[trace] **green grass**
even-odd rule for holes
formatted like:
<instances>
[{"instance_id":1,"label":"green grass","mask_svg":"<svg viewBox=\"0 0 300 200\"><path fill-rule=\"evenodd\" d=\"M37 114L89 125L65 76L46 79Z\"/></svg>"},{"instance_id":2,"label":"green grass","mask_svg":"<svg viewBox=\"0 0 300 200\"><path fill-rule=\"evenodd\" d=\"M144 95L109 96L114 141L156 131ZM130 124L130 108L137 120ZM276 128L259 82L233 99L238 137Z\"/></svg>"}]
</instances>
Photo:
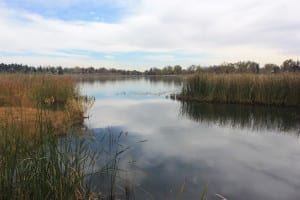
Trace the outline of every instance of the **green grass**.
<instances>
[{"instance_id":1,"label":"green grass","mask_svg":"<svg viewBox=\"0 0 300 200\"><path fill-rule=\"evenodd\" d=\"M38 119L34 135L26 132L29 130L24 130L22 123L8 122L2 123L0 129L0 136L1 140L0 147L0 199L79 199L87 194L85 189L83 180L84 174L83 175L84 168L92 155L88 150L83 148L84 144L75 145L70 141L65 141L62 144L56 136L52 125L50 121L44 120L42 111Z\"/></svg>"},{"instance_id":2,"label":"green grass","mask_svg":"<svg viewBox=\"0 0 300 200\"><path fill-rule=\"evenodd\" d=\"M117 149L119 136L109 134L104 136L111 141L99 144L93 138L93 134L87 134L75 120L83 122L83 113L92 105L93 99L79 95L75 82L69 79L61 77L39 75L1 75L0 84L0 126L0 200L15 199L97 199L101 198L110 199L116 198L116 178L119 172L118 165L119 157L127 148ZM92 178L93 174L101 174L101 177L108 177L96 181L104 182L105 188L94 189ZM65 127L58 130L56 122L62 120L59 124ZM63 131L68 134L62 137L58 131Z\"/></svg>"},{"instance_id":3,"label":"green grass","mask_svg":"<svg viewBox=\"0 0 300 200\"><path fill-rule=\"evenodd\" d=\"M119 165L120 155L126 151L127 147L118 147L120 137L110 133L103 135L103 143L95 141L93 133L84 133L80 130L74 128L69 135L62 137L57 137L52 127L51 122L39 121L37 125L38 132L29 137L25 130L23 130L19 123L15 124L9 123L2 123L0 130L0 199L59 199L63 200L68 199L117 199L120 195L117 191L117 179L119 172ZM104 187L94 188L94 181L95 177L100 178L96 180L97 184L101 183ZM44 118L40 115L40 119Z\"/></svg>"},{"instance_id":4,"label":"green grass","mask_svg":"<svg viewBox=\"0 0 300 200\"><path fill-rule=\"evenodd\" d=\"M243 104L258 104L269 105L292 106L300 106L300 74L288 74L266 75L242 74L198 74L188 78L184 85L181 93L177 98L184 100L190 100L202 102L234 103Z\"/></svg>"}]
</instances>

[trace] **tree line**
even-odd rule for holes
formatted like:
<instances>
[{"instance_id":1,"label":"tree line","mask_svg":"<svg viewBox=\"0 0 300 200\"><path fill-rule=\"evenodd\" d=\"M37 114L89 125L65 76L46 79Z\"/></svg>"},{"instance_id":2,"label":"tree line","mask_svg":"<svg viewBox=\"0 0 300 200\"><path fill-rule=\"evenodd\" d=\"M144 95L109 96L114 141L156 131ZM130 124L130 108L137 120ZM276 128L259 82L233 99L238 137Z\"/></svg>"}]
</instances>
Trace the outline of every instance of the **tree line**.
<instances>
[{"instance_id":1,"label":"tree line","mask_svg":"<svg viewBox=\"0 0 300 200\"><path fill-rule=\"evenodd\" d=\"M37 67L20 64L8 64L0 63L0 73L36 73L59 74L105 74L128 75L174 75L200 73L269 73L292 72L300 72L300 60L295 61L291 59L286 59L280 66L275 64L270 63L266 64L261 68L258 63L251 61L242 61L234 63L224 63L219 65L205 66L196 65L192 65L186 68L179 65L171 66L166 66L161 69L161 68L154 67L144 71L131 70L127 70L111 68L108 69L103 67L102 68L88 67L89 68L80 67L64 68L60 66L55 67L51 66L47 67Z\"/></svg>"}]
</instances>

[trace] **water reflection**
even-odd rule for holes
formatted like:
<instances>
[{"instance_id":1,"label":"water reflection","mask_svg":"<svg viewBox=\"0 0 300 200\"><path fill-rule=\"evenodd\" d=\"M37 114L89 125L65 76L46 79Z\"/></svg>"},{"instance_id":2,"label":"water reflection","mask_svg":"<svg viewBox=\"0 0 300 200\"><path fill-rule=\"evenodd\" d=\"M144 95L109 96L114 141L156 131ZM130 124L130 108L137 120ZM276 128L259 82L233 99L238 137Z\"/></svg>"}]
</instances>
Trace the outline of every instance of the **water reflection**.
<instances>
[{"instance_id":1,"label":"water reflection","mask_svg":"<svg viewBox=\"0 0 300 200\"><path fill-rule=\"evenodd\" d=\"M198 129L196 124L191 127L176 129L177 125L169 125L162 129L151 135L144 135L138 132L130 131L128 135L122 139L122 144L130 145L131 147L122 159L120 166L122 170L121 177L126 180L131 184L133 189L132 194L133 199L176 199L181 186L185 181L185 191L183 194L183 199L197 199L202 188L207 184L209 189L209 199L215 199L215 194L220 193L230 199L297 199L300 197L298 193L300 187L299 178L300 176L298 168L300 167L299 156L299 142L292 137L276 136L269 134L258 135L256 134L248 135L240 133L248 133L240 130L233 130L229 135L221 129ZM120 127L116 126L108 129L118 136L120 131L128 129L128 127ZM100 139L105 129L94 129ZM146 138L148 142L140 142L145 140ZM124 184L122 180L120 184Z\"/></svg>"},{"instance_id":2,"label":"water reflection","mask_svg":"<svg viewBox=\"0 0 300 200\"><path fill-rule=\"evenodd\" d=\"M136 99L140 100L151 99L159 99L164 98L172 93L179 92L181 85L182 81L179 80L179 78L166 78L164 79L156 77L123 77L119 78L115 77L104 77L100 79L92 79L92 81L86 81L86 80L79 82L82 93L92 95L98 99L114 99L112 100L121 99Z\"/></svg>"},{"instance_id":3,"label":"water reflection","mask_svg":"<svg viewBox=\"0 0 300 200\"><path fill-rule=\"evenodd\" d=\"M246 128L256 130L265 129L272 130L287 131L291 131L299 135L300 133L300 112L299 108L292 108L270 107L264 106L232 105L199 103L191 102L181 102L181 106L180 113L184 116L198 122L205 122L211 124L217 124L225 126L228 125L234 128Z\"/></svg>"},{"instance_id":4,"label":"water reflection","mask_svg":"<svg viewBox=\"0 0 300 200\"><path fill-rule=\"evenodd\" d=\"M110 84L114 82L118 82L137 81L144 81L157 84L158 82L162 82L165 84L181 86L182 84L183 77L177 76L102 76L98 77L92 76L91 77L87 76L77 76L79 77L74 77L74 79L81 83L97 84L101 83L102 84L108 83Z\"/></svg>"},{"instance_id":5,"label":"water reflection","mask_svg":"<svg viewBox=\"0 0 300 200\"><path fill-rule=\"evenodd\" d=\"M135 79L117 80L102 82L82 82L81 86L86 93L96 97L96 102L91 111L87 125L96 132L97 138L101 138L103 132L107 127L117 135L121 131L129 131L128 136L122 138L122 144L126 145L131 147L122 158L120 166L124 170L122 176L133 185L133 198L138 199L176 199L181 185L186 183L182 199L198 199L203 186L207 183L209 190L209 199L215 199L215 194L219 193L230 199L300 199L300 151L299 138L293 135L299 132L299 111L291 109L230 105L221 105L186 103L165 99L164 95L156 95L180 89L175 83L143 78Z\"/></svg>"}]
</instances>

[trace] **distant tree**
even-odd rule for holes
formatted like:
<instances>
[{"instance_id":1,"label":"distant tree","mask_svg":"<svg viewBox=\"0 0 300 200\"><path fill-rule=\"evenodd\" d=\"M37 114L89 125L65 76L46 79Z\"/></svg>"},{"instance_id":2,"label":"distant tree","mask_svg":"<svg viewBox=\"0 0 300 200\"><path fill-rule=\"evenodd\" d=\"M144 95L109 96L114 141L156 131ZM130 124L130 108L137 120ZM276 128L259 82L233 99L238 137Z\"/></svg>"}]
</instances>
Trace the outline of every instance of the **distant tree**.
<instances>
[{"instance_id":1,"label":"distant tree","mask_svg":"<svg viewBox=\"0 0 300 200\"><path fill-rule=\"evenodd\" d=\"M247 72L254 73L259 73L259 64L255 62L249 61L245 63L247 63Z\"/></svg>"},{"instance_id":2,"label":"distant tree","mask_svg":"<svg viewBox=\"0 0 300 200\"><path fill-rule=\"evenodd\" d=\"M242 73L248 72L247 71L247 64L244 62L239 62L235 64L235 68L237 68L237 72Z\"/></svg>"},{"instance_id":3,"label":"distant tree","mask_svg":"<svg viewBox=\"0 0 300 200\"><path fill-rule=\"evenodd\" d=\"M167 74L173 74L174 72L173 67L171 66L167 66Z\"/></svg>"},{"instance_id":4,"label":"distant tree","mask_svg":"<svg viewBox=\"0 0 300 200\"><path fill-rule=\"evenodd\" d=\"M259 73L259 64L255 62L251 61L246 61L248 62L239 62L235 64L236 69L237 67L237 72L242 73Z\"/></svg>"},{"instance_id":5,"label":"distant tree","mask_svg":"<svg viewBox=\"0 0 300 200\"><path fill-rule=\"evenodd\" d=\"M175 65L174 68L174 73L177 74L181 74L182 70L182 67L179 65Z\"/></svg>"},{"instance_id":6,"label":"distant tree","mask_svg":"<svg viewBox=\"0 0 300 200\"><path fill-rule=\"evenodd\" d=\"M63 70L64 69L60 66L58 67L57 68L57 73L60 75L64 73Z\"/></svg>"},{"instance_id":7,"label":"distant tree","mask_svg":"<svg viewBox=\"0 0 300 200\"><path fill-rule=\"evenodd\" d=\"M192 65L188 67L187 70L188 73L194 73L196 70L197 69L196 65Z\"/></svg>"},{"instance_id":8,"label":"distant tree","mask_svg":"<svg viewBox=\"0 0 300 200\"><path fill-rule=\"evenodd\" d=\"M227 64L229 65L225 66L225 73L234 73L235 71L235 69L234 64Z\"/></svg>"},{"instance_id":9,"label":"distant tree","mask_svg":"<svg viewBox=\"0 0 300 200\"><path fill-rule=\"evenodd\" d=\"M289 60L285 60L282 65L281 67L282 71L289 72L294 72L298 70L299 70L300 66L299 61L297 61L297 62L291 59L287 59Z\"/></svg>"},{"instance_id":10,"label":"distant tree","mask_svg":"<svg viewBox=\"0 0 300 200\"><path fill-rule=\"evenodd\" d=\"M90 66L92 67L90 67L86 69L87 71L87 73L94 73L95 71L94 67Z\"/></svg>"},{"instance_id":11,"label":"distant tree","mask_svg":"<svg viewBox=\"0 0 300 200\"><path fill-rule=\"evenodd\" d=\"M280 69L278 65L270 63L266 63L268 64L265 64L263 70L265 71L263 72L270 73L278 73Z\"/></svg>"}]
</instances>

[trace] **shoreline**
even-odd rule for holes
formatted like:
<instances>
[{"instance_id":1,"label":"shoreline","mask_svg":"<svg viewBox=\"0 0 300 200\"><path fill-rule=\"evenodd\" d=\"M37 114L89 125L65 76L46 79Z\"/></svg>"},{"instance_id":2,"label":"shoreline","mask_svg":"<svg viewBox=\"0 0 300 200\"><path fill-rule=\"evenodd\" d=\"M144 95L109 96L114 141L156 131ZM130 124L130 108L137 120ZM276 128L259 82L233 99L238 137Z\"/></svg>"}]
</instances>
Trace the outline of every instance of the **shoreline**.
<instances>
[{"instance_id":1,"label":"shoreline","mask_svg":"<svg viewBox=\"0 0 300 200\"><path fill-rule=\"evenodd\" d=\"M257 106L272 107L291 108L300 108L300 105L293 105L275 104L270 104L254 102L249 103L245 102L229 102L214 100L208 100L202 99L195 97L191 97L185 96L178 94L172 94L168 97L173 100L177 100L183 102L204 103L202 104L212 104L233 105L240 105Z\"/></svg>"}]
</instances>

